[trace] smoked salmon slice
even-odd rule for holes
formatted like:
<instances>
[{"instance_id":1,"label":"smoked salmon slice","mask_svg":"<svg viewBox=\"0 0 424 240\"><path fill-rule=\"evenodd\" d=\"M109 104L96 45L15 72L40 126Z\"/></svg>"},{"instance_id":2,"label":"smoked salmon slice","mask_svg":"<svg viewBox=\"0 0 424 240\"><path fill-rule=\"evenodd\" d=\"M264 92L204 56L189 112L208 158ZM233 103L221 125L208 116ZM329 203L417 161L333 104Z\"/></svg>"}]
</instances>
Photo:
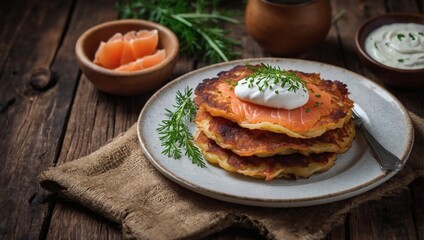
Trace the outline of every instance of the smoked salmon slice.
<instances>
[{"instance_id":1,"label":"smoked salmon slice","mask_svg":"<svg viewBox=\"0 0 424 240\"><path fill-rule=\"evenodd\" d=\"M166 57L165 50L157 50L159 38L157 30L141 30L137 32L133 31L128 32L124 35L117 33L110 38L106 43L102 41L95 55L94 62L98 65L110 69L116 69L119 71L135 71L150 67L162 61Z\"/></svg>"},{"instance_id":2,"label":"smoked salmon slice","mask_svg":"<svg viewBox=\"0 0 424 240\"><path fill-rule=\"evenodd\" d=\"M290 110L279 108L272 108L259 105L244 101L239 98L235 95L234 91L230 89L227 83L222 83L218 86L218 90L222 93L223 97L231 99L231 107L237 119L245 119L249 122L254 124L256 123L267 122L282 125L294 131L304 131L310 128L323 116L328 115L332 110L331 101L331 97L327 92L322 91L312 84L308 84L309 94L309 100L304 106Z\"/></svg>"}]
</instances>

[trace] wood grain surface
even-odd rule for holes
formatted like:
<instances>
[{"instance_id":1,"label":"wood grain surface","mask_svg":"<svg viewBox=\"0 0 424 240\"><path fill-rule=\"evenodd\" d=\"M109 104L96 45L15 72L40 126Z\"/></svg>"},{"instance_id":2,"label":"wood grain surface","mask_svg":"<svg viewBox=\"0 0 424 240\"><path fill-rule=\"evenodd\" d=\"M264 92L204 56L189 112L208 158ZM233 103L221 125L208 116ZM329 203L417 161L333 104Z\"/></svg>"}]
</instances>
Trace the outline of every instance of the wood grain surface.
<instances>
[{"instance_id":1,"label":"wood grain surface","mask_svg":"<svg viewBox=\"0 0 424 240\"><path fill-rule=\"evenodd\" d=\"M141 96L127 97L112 96L99 91L81 74L74 55L74 47L77 39L87 29L102 22L118 18L114 0L58 0L54 1L20 0L6 0L0 2L0 165L0 239L123 239L120 226L81 206L46 192L39 187L37 177L41 171L48 167L74 160L97 150L134 124L143 106L153 92ZM401 192L360 206L347 215L343 225L335 227L328 235L326 239L424 239L424 179L417 179ZM380 83L379 79L364 68L354 50L354 35L357 28L367 18L387 12L412 12L423 13L424 0L379 0L375 1L355 0L331 0L333 16L344 13L333 25L325 41L313 51L303 54L299 58L323 62L348 69ZM270 56L248 35L242 21L240 25L226 24L222 26L231 30L231 35L240 41L241 58ZM392 93L412 112L419 116L424 117L424 89L402 90L386 87ZM234 226L204 239L263 239L256 230ZM190 56L181 55L170 80L208 64L194 61ZM241 15L235 17L243 20L244 1L231 1L226 7L241 10ZM38 88L29 83L41 70L41 80L46 81L46 87ZM423 145L423 137L419 136L415 144Z\"/></svg>"}]
</instances>

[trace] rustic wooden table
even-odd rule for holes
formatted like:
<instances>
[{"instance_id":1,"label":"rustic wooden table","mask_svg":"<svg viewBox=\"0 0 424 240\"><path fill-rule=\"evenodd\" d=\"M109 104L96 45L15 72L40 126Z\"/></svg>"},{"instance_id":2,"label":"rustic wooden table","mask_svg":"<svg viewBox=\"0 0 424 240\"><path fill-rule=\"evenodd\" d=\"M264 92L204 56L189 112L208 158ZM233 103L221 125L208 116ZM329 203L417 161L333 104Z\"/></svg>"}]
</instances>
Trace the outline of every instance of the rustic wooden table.
<instances>
[{"instance_id":1,"label":"rustic wooden table","mask_svg":"<svg viewBox=\"0 0 424 240\"><path fill-rule=\"evenodd\" d=\"M37 177L40 172L48 167L68 162L91 153L134 124L143 106L152 93L134 97L118 97L105 94L96 90L80 71L74 55L74 45L79 35L88 28L105 21L118 18L114 5L115 0L64 0L48 1L26 0L3 0L0 4L0 198L0 239L122 239L120 226L79 205L45 193L38 184ZM397 195L365 204L350 212L342 225L328 234L327 239L424 239L424 179L417 179ZM424 0L405 0L353 1L331 0L333 14L345 11L344 15L333 25L325 42L316 49L299 57L340 66L379 82L377 78L368 72L359 61L354 50L353 39L356 28L367 18L386 12L398 11L423 13ZM399 90L386 87L410 110L419 116L424 117L424 89ZM252 39L246 32L244 24L227 26L242 43L241 58L268 56ZM237 227L232 227L207 238L212 239L261 239L256 231ZM205 65L183 55L178 62L171 79ZM30 84L30 79L37 74L43 80L51 79L45 87ZM243 3L232 5L243 9Z\"/></svg>"}]
</instances>

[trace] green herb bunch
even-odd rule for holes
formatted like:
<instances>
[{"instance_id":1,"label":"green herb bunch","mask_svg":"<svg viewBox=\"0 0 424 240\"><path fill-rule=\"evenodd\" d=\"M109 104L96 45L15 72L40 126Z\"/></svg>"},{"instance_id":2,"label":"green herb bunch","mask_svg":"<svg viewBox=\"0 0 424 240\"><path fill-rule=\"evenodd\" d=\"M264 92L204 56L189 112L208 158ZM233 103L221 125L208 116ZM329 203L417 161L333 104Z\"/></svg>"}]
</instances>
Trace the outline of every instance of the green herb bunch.
<instances>
[{"instance_id":1,"label":"green herb bunch","mask_svg":"<svg viewBox=\"0 0 424 240\"><path fill-rule=\"evenodd\" d=\"M284 88L284 87L288 86L288 91L296 92L301 86L304 90L305 84L306 83L293 73L288 71L282 70L278 67L273 67L267 64L261 63L261 65L257 67L248 67L254 72L246 78L246 83L250 89L256 85L260 91L265 90L263 89L268 88L272 90L274 86L279 85ZM278 90L274 93L278 94Z\"/></svg>"},{"instance_id":2,"label":"green herb bunch","mask_svg":"<svg viewBox=\"0 0 424 240\"><path fill-rule=\"evenodd\" d=\"M191 159L193 164L203 167L205 166L201 152L193 143L193 138L187 126L187 122L192 122L197 110L191 98L193 90L187 87L184 91L184 94L177 90L176 99L176 106L174 104L175 112L165 108L167 119L163 120L157 129L164 149L162 153L175 159L180 159L182 155L181 148L185 148L185 155Z\"/></svg>"},{"instance_id":3,"label":"green herb bunch","mask_svg":"<svg viewBox=\"0 0 424 240\"><path fill-rule=\"evenodd\" d=\"M221 12L217 10L218 0L198 0L194 1L176 0L118 0L116 6L119 12L121 18L141 18L156 22L169 28L178 36L180 43L182 52L188 54L196 59L201 59L207 62L213 62L228 61L239 54L233 50L234 46L240 43L226 36L228 32L217 26L219 21L223 21L233 23L239 23L236 19L228 17L226 13Z\"/></svg>"}]
</instances>

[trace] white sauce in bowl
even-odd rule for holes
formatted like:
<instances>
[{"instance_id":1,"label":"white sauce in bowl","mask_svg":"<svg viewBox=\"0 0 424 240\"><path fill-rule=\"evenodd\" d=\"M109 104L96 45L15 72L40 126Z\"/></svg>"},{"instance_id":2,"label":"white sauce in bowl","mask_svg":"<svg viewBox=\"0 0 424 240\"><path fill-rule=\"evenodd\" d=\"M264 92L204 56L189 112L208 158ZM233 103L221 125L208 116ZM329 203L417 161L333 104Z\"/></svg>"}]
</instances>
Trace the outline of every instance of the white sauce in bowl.
<instances>
[{"instance_id":1,"label":"white sauce in bowl","mask_svg":"<svg viewBox=\"0 0 424 240\"><path fill-rule=\"evenodd\" d=\"M365 50L375 60L385 65L396 68L405 69L420 69L424 68L424 24L408 23L396 23L394 24L385 25L370 33L365 41Z\"/></svg>"}]
</instances>

